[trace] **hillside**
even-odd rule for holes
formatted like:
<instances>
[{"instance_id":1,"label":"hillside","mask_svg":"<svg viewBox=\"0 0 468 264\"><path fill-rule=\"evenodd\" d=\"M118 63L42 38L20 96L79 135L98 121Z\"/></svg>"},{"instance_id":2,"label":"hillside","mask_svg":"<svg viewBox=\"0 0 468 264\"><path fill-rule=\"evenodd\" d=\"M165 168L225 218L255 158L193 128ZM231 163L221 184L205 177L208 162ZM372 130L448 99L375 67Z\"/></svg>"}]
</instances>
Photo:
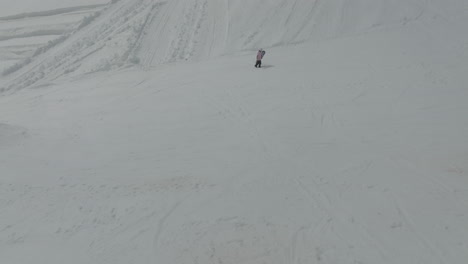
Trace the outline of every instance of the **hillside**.
<instances>
[{"instance_id":1,"label":"hillside","mask_svg":"<svg viewBox=\"0 0 468 264\"><path fill-rule=\"evenodd\" d=\"M40 1L30 0L22 0L18 1L6 0L2 2L0 12L0 72L4 76L19 68L27 64L32 58L50 48L62 40L71 32L75 30L78 26L103 8L107 2L106 0L84 0L79 2L67 0L44 0Z\"/></svg>"},{"instance_id":2,"label":"hillside","mask_svg":"<svg viewBox=\"0 0 468 264\"><path fill-rule=\"evenodd\" d=\"M337 0L333 1L309 0L230 1L206 0L173 0L169 1L141 0L129 0L113 1L105 7L96 5L104 1L90 0L64 11L84 11L87 15L74 27L69 18L57 17L57 13L40 12L43 26L35 20L35 30L31 32L22 32L15 29L13 35L6 30L3 40L23 39L29 37L43 36L41 41L48 41L45 46L37 47L15 62L13 54L5 57L16 63L5 68L0 83L0 89L4 91L16 90L36 85L44 86L63 76L74 76L136 65L147 68L166 63L190 60L197 61L248 50L253 51L260 47L267 48L312 41L317 42L329 39L373 32L381 32L404 27L409 24L417 23L424 29L459 19L463 19L467 4L463 0L439 1L414 0L390 4L386 1L363 0L357 1ZM51 27L50 23L58 20L63 21ZM50 34L61 36L50 39ZM24 50L24 39L19 47Z\"/></svg>"},{"instance_id":3,"label":"hillside","mask_svg":"<svg viewBox=\"0 0 468 264\"><path fill-rule=\"evenodd\" d=\"M166 1L122 0L80 11L85 14L55 38L61 41L35 47L41 51L1 78L0 111L0 259L13 264L66 264L191 263L262 264L307 263L464 264L468 258L468 152L467 132L468 35L464 34L468 13L466 1L382 1L358 0L308 1L252 0L246 1L176 0ZM262 69L253 68L257 48L267 49ZM57 17L42 9L44 19L51 24ZM28 19L8 19L13 29ZM56 25L64 26L66 20L58 19Z\"/></svg>"}]
</instances>

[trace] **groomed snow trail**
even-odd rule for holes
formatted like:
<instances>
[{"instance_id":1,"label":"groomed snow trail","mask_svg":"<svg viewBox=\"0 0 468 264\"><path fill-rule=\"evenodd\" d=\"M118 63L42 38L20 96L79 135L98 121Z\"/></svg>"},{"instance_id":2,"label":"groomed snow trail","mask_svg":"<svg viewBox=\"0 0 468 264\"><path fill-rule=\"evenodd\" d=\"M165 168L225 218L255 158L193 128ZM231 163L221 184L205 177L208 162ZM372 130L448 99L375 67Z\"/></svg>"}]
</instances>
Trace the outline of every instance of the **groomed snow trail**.
<instances>
[{"instance_id":1,"label":"groomed snow trail","mask_svg":"<svg viewBox=\"0 0 468 264\"><path fill-rule=\"evenodd\" d=\"M0 254L2 261L15 264L224 263L228 264L383 263L465 264L468 254L468 150L467 133L468 36L464 33L468 19L467 1L341 1L259 1L181 1L120 0L102 9L99 14L61 42L2 80L9 87L0 97ZM262 69L253 68L256 47L268 48Z\"/></svg>"},{"instance_id":2,"label":"groomed snow trail","mask_svg":"<svg viewBox=\"0 0 468 264\"><path fill-rule=\"evenodd\" d=\"M88 77L71 83L60 83L46 89L23 91L1 99L2 122L0 133L10 141L0 142L2 166L1 255L13 263L156 263L331 263L465 263L468 234L466 230L468 200L465 133L468 126L458 118L466 114L465 66L452 53L446 62L433 63L422 57L416 65L397 49L388 51L387 63L381 67L373 56L382 52L383 39L377 34L321 43L316 53L304 53L310 45L271 49L263 70L246 63L252 54L201 62L159 67L148 72L130 70ZM364 51L349 54L345 49L362 47L363 43L373 43ZM403 34L421 34L418 27ZM451 93L438 89L445 82ZM311 66L310 61L323 62Z\"/></svg>"},{"instance_id":3,"label":"groomed snow trail","mask_svg":"<svg viewBox=\"0 0 468 264\"><path fill-rule=\"evenodd\" d=\"M82 21L82 26L73 32L66 31L62 37L35 52L33 56L24 59L5 71L0 81L0 90L10 92L27 87L46 86L60 78L71 77L135 65L140 65L147 69L162 64L183 61L198 61L243 51L253 51L260 47L266 48L301 43L305 41L318 41L377 31L384 31L403 27L408 24L419 22L430 22L435 19L444 19L456 12L438 1L414 0L391 4L386 1L362 0L358 1L340 0L329 1L313 0L225 1L211 0L120 0L110 4ZM466 6L462 0L451 0L450 4L454 6Z\"/></svg>"}]
</instances>

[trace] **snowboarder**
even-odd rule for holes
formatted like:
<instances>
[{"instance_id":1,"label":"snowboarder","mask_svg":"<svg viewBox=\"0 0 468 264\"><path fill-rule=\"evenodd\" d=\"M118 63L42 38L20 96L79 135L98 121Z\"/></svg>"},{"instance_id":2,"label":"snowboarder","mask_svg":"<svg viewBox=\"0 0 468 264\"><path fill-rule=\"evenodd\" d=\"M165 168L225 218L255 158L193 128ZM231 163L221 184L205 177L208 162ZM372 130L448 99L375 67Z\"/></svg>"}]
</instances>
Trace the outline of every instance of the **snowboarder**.
<instances>
[{"instance_id":1,"label":"snowboarder","mask_svg":"<svg viewBox=\"0 0 468 264\"><path fill-rule=\"evenodd\" d=\"M255 67L257 68L261 68L261 63L262 63L261 61L266 52L262 49L260 49L257 54Z\"/></svg>"}]
</instances>

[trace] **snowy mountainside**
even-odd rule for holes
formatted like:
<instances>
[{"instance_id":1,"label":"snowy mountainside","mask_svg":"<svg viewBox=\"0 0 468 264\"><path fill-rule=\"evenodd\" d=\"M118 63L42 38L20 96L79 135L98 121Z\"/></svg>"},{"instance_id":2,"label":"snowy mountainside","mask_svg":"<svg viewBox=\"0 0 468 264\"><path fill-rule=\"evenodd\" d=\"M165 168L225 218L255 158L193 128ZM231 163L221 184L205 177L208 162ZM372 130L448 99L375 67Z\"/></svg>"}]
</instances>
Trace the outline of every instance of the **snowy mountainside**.
<instances>
[{"instance_id":1,"label":"snowy mountainside","mask_svg":"<svg viewBox=\"0 0 468 264\"><path fill-rule=\"evenodd\" d=\"M85 24L73 31L62 30L62 36L58 41L50 43L48 47L23 58L20 62L5 70L0 82L0 90L9 91L34 85L44 86L58 78L65 76L73 76L100 71L105 71L131 65L140 65L146 68L166 63L189 60L200 60L241 51L285 45L309 41L318 41L331 38L374 31L380 31L403 26L414 21L425 21L439 17L446 18L446 10L440 5L440 1L415 0L393 3L382 0L378 1L364 0L357 1L341 0L330 1L312 0L227 1L209 0L123 0L115 1L88 19ZM460 6L464 1L450 0Z\"/></svg>"},{"instance_id":2,"label":"snowy mountainside","mask_svg":"<svg viewBox=\"0 0 468 264\"><path fill-rule=\"evenodd\" d=\"M65 11L78 10L82 10L82 7L87 7L106 4L110 2L110 0L43 0L39 1L35 0L3 0L1 5L0 14L0 19L3 20L7 18L29 17L33 17L39 15L45 16L49 15L53 13L60 13Z\"/></svg>"},{"instance_id":3,"label":"snowy mountainside","mask_svg":"<svg viewBox=\"0 0 468 264\"><path fill-rule=\"evenodd\" d=\"M55 0L37 1L31 1L21 0L3 4L0 12L0 72L5 75L19 68L31 60L36 55L45 51L61 40L66 35L73 31L95 13L101 10L105 1L99 0L81 1L82 5L77 6L73 5L77 1L59 1Z\"/></svg>"},{"instance_id":4,"label":"snowy mountainside","mask_svg":"<svg viewBox=\"0 0 468 264\"><path fill-rule=\"evenodd\" d=\"M311 53L309 44L272 48L264 61L264 69L253 69L252 53L230 55L211 60L158 66L147 71L124 69L113 72L86 75L74 81L61 80L47 88L24 90L0 98L0 138L8 139L0 142L0 256L14 264L94 263L99 264L158 263L239 263L260 264L307 263L464 264L468 256L468 191L466 131L467 62L454 51L442 47L419 47L419 41L406 43L405 48L424 50L409 58L398 45L385 46L389 41L402 36L419 40L427 37L419 26L391 33L363 35L317 43ZM428 58L425 53L435 48L446 58Z\"/></svg>"},{"instance_id":5,"label":"snowy mountainside","mask_svg":"<svg viewBox=\"0 0 468 264\"><path fill-rule=\"evenodd\" d=\"M38 21L61 27L64 33L50 38L58 41L22 38L9 39L35 45L20 57L27 60L1 79L0 110L0 262L11 264L127 264L131 263L218 264L308 264L312 263L395 264L465 264L468 257L468 120L468 79L468 11L467 0L309 0L191 0L148 1L144 0L119 0L107 5L60 15L48 8L26 11L46 16L5 20L9 28L27 28ZM257 47L267 48L262 70L253 68ZM73 7L90 5L88 0L75 0ZM77 15L75 22L64 18Z\"/></svg>"}]
</instances>

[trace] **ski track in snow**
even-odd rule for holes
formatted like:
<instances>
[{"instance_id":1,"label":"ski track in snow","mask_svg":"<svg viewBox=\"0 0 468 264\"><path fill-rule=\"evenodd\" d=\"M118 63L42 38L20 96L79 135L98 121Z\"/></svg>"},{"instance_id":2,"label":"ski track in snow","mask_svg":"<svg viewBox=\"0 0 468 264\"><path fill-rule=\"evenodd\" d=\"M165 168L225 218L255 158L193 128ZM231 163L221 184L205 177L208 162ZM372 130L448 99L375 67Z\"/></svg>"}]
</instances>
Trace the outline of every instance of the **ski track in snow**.
<instances>
[{"instance_id":1,"label":"ski track in snow","mask_svg":"<svg viewBox=\"0 0 468 264\"><path fill-rule=\"evenodd\" d=\"M74 76L138 64L147 69L166 63L190 60L199 60L235 52L302 42L315 38L327 38L364 32L375 27L376 20L356 26L357 30L352 30L353 21L347 21L348 15L366 3L345 4L340 1L325 2L318 0L311 1L299 0L293 2L281 0L275 1L260 8L260 3L252 2L252 8L242 10L242 3L212 0L172 0L168 1L136 0L121 0L105 6L80 6L37 13L32 17L43 16L55 16L67 12L75 12L85 9L91 10L100 9L95 18L84 18L86 24L80 29L70 32L70 29L58 29L55 33L63 33L63 40L55 44L56 46L42 54L24 58L18 65L0 80L0 90L11 91L33 86L39 86L65 76ZM411 21L418 21L427 5L425 2L419 6L409 4L408 10L418 10L412 18L405 17L399 24L404 26ZM28 32L14 37L37 36L41 30L35 32ZM244 15L245 21L236 21L237 17ZM384 4L373 4L377 10ZM0 40L11 37L0 35ZM274 31L279 30L285 34L279 34Z\"/></svg>"},{"instance_id":2,"label":"ski track in snow","mask_svg":"<svg viewBox=\"0 0 468 264\"><path fill-rule=\"evenodd\" d=\"M16 15L0 17L0 21L11 20L19 20L27 18L29 19L38 17L51 16L64 14L76 12L81 11L85 11L91 9L95 9L103 6L105 5L89 5L85 6L79 6L64 8L57 9L46 11L37 12L25 13Z\"/></svg>"}]
</instances>

